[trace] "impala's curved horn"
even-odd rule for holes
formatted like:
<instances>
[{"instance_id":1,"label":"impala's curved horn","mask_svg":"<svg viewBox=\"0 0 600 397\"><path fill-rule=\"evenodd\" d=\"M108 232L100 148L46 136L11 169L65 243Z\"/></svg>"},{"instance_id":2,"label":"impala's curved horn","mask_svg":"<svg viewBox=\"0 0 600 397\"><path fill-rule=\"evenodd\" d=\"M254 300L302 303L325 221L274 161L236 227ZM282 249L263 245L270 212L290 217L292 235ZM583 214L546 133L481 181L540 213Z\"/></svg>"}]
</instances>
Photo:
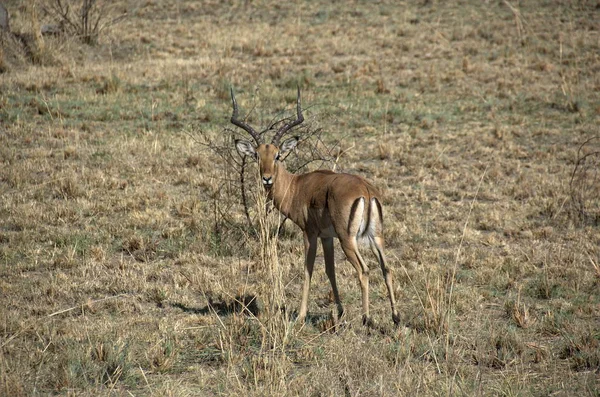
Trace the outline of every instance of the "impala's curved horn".
<instances>
[{"instance_id":1,"label":"impala's curved horn","mask_svg":"<svg viewBox=\"0 0 600 397\"><path fill-rule=\"evenodd\" d=\"M249 125L238 118L238 107L237 102L235 98L233 87L231 87L231 95L232 101L233 111L231 119L231 123L243 129L250 134L255 141L257 145L261 145L261 136Z\"/></svg>"},{"instance_id":2,"label":"impala's curved horn","mask_svg":"<svg viewBox=\"0 0 600 397\"><path fill-rule=\"evenodd\" d=\"M279 146L280 141L283 136L291 129L299 125L304 121L304 117L302 113L301 104L301 97L300 88L298 85L297 94L297 115L296 120L285 124L277 131L272 140L272 145Z\"/></svg>"}]
</instances>

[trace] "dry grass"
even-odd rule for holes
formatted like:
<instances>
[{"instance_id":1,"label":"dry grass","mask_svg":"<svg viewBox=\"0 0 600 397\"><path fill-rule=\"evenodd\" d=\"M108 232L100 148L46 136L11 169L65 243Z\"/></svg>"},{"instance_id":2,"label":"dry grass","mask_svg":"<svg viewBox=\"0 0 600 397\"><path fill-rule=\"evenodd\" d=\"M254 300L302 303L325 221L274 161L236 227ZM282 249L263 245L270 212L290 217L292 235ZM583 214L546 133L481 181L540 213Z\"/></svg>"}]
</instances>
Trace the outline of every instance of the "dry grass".
<instances>
[{"instance_id":1,"label":"dry grass","mask_svg":"<svg viewBox=\"0 0 600 397\"><path fill-rule=\"evenodd\" d=\"M326 2L211 2L153 0L140 2L135 15L105 33L93 50L60 37L45 40L56 62L15 69L0 79L0 395L409 395L597 395L600 366L600 232L596 221L573 210L573 197L597 209L598 179L577 179L582 193L573 195L571 178L581 144L599 135L600 47L594 2L358 2L348 5ZM224 145L232 144L227 122L230 116L229 87L235 85L241 109L255 126L266 126L274 118L292 114L297 83L302 86L306 116L327 142L341 141L336 169L358 173L372 180L385 194L387 253L393 268L403 326L396 330L390 322L384 282L372 272L372 314L378 325L373 331L360 325L360 292L353 271L337 250L337 274L348 321L331 333L329 282L318 265L312 283L309 320L303 325L293 323L301 292L303 249L300 233L289 222L279 239L273 237L278 214L271 212L257 234L248 230L233 170L201 143L205 137ZM9 0L13 29L26 31L30 25L27 8ZM586 175L597 175L597 163L587 163Z\"/></svg>"}]
</instances>

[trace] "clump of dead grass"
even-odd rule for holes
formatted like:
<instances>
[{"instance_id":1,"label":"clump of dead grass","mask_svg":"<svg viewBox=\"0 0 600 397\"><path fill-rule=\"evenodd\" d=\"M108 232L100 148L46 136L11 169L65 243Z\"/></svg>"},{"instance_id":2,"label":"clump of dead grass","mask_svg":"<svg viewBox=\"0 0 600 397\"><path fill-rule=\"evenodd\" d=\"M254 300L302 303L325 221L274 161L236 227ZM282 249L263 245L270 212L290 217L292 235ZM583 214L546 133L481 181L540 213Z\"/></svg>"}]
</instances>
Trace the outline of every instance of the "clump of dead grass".
<instances>
[{"instance_id":1,"label":"clump of dead grass","mask_svg":"<svg viewBox=\"0 0 600 397\"><path fill-rule=\"evenodd\" d=\"M507 314L514 322L518 327L523 328L527 328L534 324L536 320L532 313L530 309L526 304L521 301L521 294L519 290L516 300L510 300L506 301L505 305L505 309Z\"/></svg>"},{"instance_id":2,"label":"clump of dead grass","mask_svg":"<svg viewBox=\"0 0 600 397\"><path fill-rule=\"evenodd\" d=\"M290 313L286 306L285 281L287 277L286 270L280 263L277 247L277 235L280 218L267 203L266 194L261 190L254 190L258 221L257 226L258 240L247 240L247 244L256 245L254 260L259 263L252 271L257 273L260 282L256 287L259 295L248 302L241 300L237 301L241 306L241 314L234 314L231 322L220 322L219 335L219 343L230 370L239 373L258 392L274 395L284 393L287 389L286 378L290 365L288 357L288 350L293 337L293 323L290 318ZM246 345L249 350L245 359L240 362L238 348ZM250 309L258 304L255 300L260 300L260 311ZM258 173L253 179L260 184Z\"/></svg>"},{"instance_id":3,"label":"clump of dead grass","mask_svg":"<svg viewBox=\"0 0 600 397\"><path fill-rule=\"evenodd\" d=\"M600 334L597 329L585 329L579 330L574 334L562 336L565 341L560 353L560 358L570 360L572 368L576 371L592 371L597 373L600 369Z\"/></svg>"}]
</instances>

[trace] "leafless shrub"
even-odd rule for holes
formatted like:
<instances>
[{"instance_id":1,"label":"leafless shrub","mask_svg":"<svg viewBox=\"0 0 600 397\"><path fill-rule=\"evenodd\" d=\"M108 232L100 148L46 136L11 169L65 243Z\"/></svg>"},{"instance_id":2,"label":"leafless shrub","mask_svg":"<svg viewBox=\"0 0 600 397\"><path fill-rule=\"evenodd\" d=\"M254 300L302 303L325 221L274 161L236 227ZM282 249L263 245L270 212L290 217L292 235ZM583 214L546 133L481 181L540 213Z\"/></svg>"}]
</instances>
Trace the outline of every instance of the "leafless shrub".
<instances>
[{"instance_id":1,"label":"leafless shrub","mask_svg":"<svg viewBox=\"0 0 600 397\"><path fill-rule=\"evenodd\" d=\"M45 0L42 5L42 10L50 16L55 21L59 29L58 30L70 35L77 37L85 43L92 45L97 43L99 36L103 31L127 17L127 13L116 15L116 8L110 1L94 0Z\"/></svg>"},{"instance_id":2,"label":"leafless shrub","mask_svg":"<svg viewBox=\"0 0 600 397\"><path fill-rule=\"evenodd\" d=\"M256 234L258 220L256 194L257 184L252 176L255 169L252 165L251 159L241 158L235 149L234 140L239 137L246 138L242 133L226 127L219 139L214 139L201 130L201 141L197 141L214 153L222 160L223 166L221 174L223 179L219 192L214 192L219 198L219 204L215 214L216 222L230 225L234 223L231 219L231 207L238 203L242 205L249 230L252 234ZM309 165L316 163L320 169L328 164L332 165L335 161L335 154L339 143L326 144L322 138L322 129L308 123L293 132L299 138L301 149L289 154L285 160L288 171L295 173L306 169ZM262 136L279 127L281 123L289 122L288 118L280 119L280 113L273 118L266 129L258 133ZM239 200L231 200L235 197L239 197Z\"/></svg>"},{"instance_id":3,"label":"leafless shrub","mask_svg":"<svg viewBox=\"0 0 600 397\"><path fill-rule=\"evenodd\" d=\"M596 225L600 224L600 136L595 136L587 140L581 144L578 150L577 157L570 181L571 213L576 220L585 224L590 223Z\"/></svg>"}]
</instances>

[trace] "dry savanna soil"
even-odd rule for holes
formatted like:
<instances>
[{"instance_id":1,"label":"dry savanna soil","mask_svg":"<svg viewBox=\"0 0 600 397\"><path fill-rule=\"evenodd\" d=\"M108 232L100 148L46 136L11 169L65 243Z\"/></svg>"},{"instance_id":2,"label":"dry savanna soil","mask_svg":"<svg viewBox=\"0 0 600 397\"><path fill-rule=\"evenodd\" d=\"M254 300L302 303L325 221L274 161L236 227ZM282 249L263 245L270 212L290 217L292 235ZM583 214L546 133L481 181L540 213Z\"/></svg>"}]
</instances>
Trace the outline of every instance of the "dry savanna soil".
<instances>
[{"instance_id":1,"label":"dry savanna soil","mask_svg":"<svg viewBox=\"0 0 600 397\"><path fill-rule=\"evenodd\" d=\"M104 3L109 17L128 11L128 17L101 31L96 44L88 45L69 34L34 38L41 56L12 68L4 48L6 67L0 77L0 395L177 396L219 395L408 396L598 396L600 392L600 159L600 4L596 1L272 1L122 0ZM238 156L232 142L245 134L231 126L230 88L234 86L242 117L261 131L280 119L295 116L296 86L300 86L306 122L295 132L305 138L286 162L301 173L322 167L359 174L373 182L384 195L386 249L402 322L394 327L382 275L368 248L362 253L371 266L371 327L362 326L360 291L355 273L336 243L337 278L346 312L334 325L334 306L319 247L306 323L295 322L302 287L304 246L301 231L288 221L276 236L280 219L255 186L256 165L245 164L248 219L241 198ZM50 22L42 11L33 16L31 5L39 2L6 1L13 31L24 33Z\"/></svg>"}]
</instances>

